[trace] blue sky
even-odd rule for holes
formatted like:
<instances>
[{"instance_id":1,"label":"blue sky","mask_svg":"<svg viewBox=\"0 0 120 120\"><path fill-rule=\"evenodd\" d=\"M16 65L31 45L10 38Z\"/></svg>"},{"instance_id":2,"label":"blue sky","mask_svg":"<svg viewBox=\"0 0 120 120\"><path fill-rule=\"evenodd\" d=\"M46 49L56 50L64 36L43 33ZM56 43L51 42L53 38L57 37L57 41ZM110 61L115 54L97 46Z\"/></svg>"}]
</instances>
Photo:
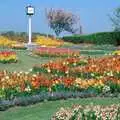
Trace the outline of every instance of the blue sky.
<instances>
[{"instance_id":1,"label":"blue sky","mask_svg":"<svg viewBox=\"0 0 120 120\"><path fill-rule=\"evenodd\" d=\"M67 11L73 12L74 14L79 15L81 20L81 24L83 28L83 32L85 33L89 33L105 31L111 31L112 29L112 25L110 20L109 19L108 15L112 13L116 7L117 7L120 5L120 1L118 0L0 0L0 31L6 31L10 30L17 31L27 31L27 24L28 20L26 15L25 12L25 6L29 4L30 2L36 9L36 13L32 20L32 27L33 27L32 31L36 32L47 33L53 33L52 29L51 31L47 24L47 20L45 18L45 8L50 8L63 9Z\"/></svg>"}]
</instances>

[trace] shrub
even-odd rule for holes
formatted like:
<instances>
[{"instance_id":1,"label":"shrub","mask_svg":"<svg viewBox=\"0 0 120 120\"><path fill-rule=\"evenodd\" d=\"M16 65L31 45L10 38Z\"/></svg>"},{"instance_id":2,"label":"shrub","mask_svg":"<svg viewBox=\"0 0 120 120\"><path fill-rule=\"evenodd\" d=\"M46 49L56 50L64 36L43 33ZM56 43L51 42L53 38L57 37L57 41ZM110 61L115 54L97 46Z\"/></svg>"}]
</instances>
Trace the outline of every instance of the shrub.
<instances>
[{"instance_id":1,"label":"shrub","mask_svg":"<svg viewBox=\"0 0 120 120\"><path fill-rule=\"evenodd\" d=\"M72 42L77 44L80 43L86 43L101 44L109 44L120 45L120 32L100 32L102 33L97 33L86 35L80 35L66 36L62 38L64 41L68 42Z\"/></svg>"}]
</instances>

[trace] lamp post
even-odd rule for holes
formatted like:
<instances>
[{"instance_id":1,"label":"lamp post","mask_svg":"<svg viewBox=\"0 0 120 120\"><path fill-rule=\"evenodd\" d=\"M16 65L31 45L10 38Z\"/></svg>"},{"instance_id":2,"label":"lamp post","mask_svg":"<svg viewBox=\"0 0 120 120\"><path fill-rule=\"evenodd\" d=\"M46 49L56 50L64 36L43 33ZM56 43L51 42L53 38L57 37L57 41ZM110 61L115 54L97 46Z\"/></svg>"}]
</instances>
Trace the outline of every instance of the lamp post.
<instances>
[{"instance_id":1,"label":"lamp post","mask_svg":"<svg viewBox=\"0 0 120 120\"><path fill-rule=\"evenodd\" d=\"M28 27L29 33L29 38L28 45L31 45L32 41L31 42L32 36L32 17L35 13L35 8L32 6L30 5L26 7L26 13L28 17L28 21L29 29Z\"/></svg>"}]
</instances>

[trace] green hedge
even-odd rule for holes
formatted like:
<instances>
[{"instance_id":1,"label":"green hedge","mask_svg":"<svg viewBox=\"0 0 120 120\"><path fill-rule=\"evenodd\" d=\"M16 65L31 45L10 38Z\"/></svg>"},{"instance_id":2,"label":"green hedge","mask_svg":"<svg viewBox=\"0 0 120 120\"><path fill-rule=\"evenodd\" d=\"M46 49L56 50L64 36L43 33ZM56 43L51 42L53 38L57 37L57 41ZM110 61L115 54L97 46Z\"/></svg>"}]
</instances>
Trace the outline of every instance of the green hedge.
<instances>
[{"instance_id":1,"label":"green hedge","mask_svg":"<svg viewBox=\"0 0 120 120\"><path fill-rule=\"evenodd\" d=\"M86 43L101 44L109 44L120 45L120 32L100 32L102 33L97 33L85 35L78 35L68 36L64 36L62 39L67 42L72 42L76 44L81 43Z\"/></svg>"}]
</instances>

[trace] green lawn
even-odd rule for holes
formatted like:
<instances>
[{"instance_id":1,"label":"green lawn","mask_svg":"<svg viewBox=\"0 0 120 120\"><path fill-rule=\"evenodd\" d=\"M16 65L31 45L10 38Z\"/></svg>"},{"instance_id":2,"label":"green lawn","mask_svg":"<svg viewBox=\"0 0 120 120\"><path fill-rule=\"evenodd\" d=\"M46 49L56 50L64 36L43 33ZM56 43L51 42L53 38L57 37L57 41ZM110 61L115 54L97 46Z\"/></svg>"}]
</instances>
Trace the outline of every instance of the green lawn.
<instances>
[{"instance_id":1,"label":"green lawn","mask_svg":"<svg viewBox=\"0 0 120 120\"><path fill-rule=\"evenodd\" d=\"M18 58L18 62L16 63L8 64L4 64L0 63L0 70L16 71L27 71L32 68L35 64L39 64L44 63L50 60L50 59L54 59L53 58L43 57L36 57L38 58L30 56L30 52L26 50L15 50L17 53Z\"/></svg>"},{"instance_id":2,"label":"green lawn","mask_svg":"<svg viewBox=\"0 0 120 120\"><path fill-rule=\"evenodd\" d=\"M79 104L84 105L94 103L92 104L99 105L105 105L116 104L120 104L120 98L88 98L86 99L73 99L65 100L55 101L51 102L53 101L48 102L48 101L33 105L25 107L18 107L12 108L6 111L2 112L0 112L0 120L50 120L50 117L61 107L69 107L73 105L74 104Z\"/></svg>"},{"instance_id":3,"label":"green lawn","mask_svg":"<svg viewBox=\"0 0 120 120\"><path fill-rule=\"evenodd\" d=\"M76 50L79 50L81 55L88 56L96 57L95 56L97 57L102 56L106 54L113 53L111 52L115 50L118 48L112 45L99 45L85 44L81 44L77 45L79 44L73 44L75 45L67 46L63 46L64 48L68 48Z\"/></svg>"}]
</instances>

